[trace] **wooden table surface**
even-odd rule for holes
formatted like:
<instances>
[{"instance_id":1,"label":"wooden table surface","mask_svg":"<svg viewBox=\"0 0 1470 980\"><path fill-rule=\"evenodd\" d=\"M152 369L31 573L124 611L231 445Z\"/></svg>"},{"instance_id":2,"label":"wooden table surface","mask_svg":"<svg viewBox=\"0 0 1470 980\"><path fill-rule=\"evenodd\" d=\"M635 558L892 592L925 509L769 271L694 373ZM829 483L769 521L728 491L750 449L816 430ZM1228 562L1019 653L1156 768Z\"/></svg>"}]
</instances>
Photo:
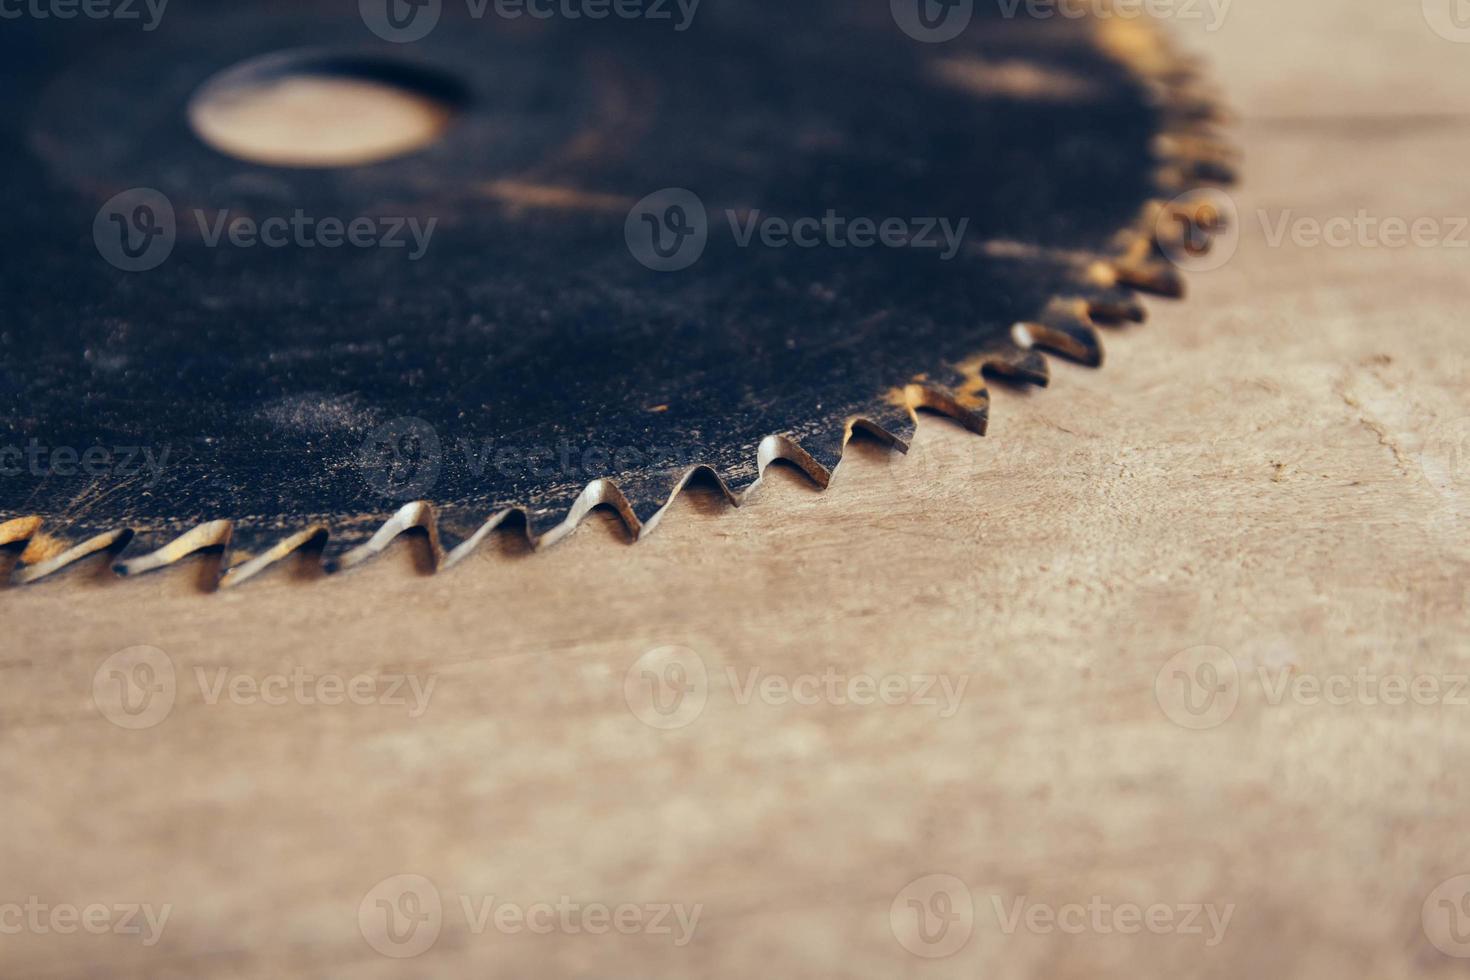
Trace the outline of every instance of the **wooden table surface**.
<instances>
[{"instance_id":1,"label":"wooden table surface","mask_svg":"<svg viewBox=\"0 0 1470 980\"><path fill-rule=\"evenodd\" d=\"M657 533L632 548L616 518L599 512L565 543L537 555L506 533L446 574L426 575L423 542L404 538L372 564L321 581L291 562L234 591L202 592L207 558L138 579L111 580L97 559L37 585L0 591L0 975L79 976L543 976L1386 977L1470 975L1470 878L1470 630L1469 238L1454 217L1470 215L1470 47L1433 32L1418 0L1240 1L1215 31L1180 22L1238 111L1240 248L1220 270L1192 276L1188 302L1153 302L1151 323L1111 334L1102 371L1057 362L1050 391L997 387L987 439L926 416L909 458L855 443L826 493L779 466L748 506L732 510L705 488L680 498ZM1311 243L1313 220L1432 218L1445 243L1389 247L1362 221L1341 244ZM164 694L139 716L121 712L107 685L143 665ZM679 647L683 675L648 651ZM97 935L66 917L92 915Z\"/></svg>"}]
</instances>

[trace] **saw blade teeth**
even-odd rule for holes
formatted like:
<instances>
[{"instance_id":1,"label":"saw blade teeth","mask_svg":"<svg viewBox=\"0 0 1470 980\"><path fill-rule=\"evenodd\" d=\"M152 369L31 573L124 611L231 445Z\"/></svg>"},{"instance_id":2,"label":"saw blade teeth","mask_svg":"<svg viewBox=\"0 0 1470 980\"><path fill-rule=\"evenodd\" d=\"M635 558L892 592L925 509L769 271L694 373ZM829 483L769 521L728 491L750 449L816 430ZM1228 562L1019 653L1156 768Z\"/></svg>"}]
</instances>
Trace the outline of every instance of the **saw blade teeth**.
<instances>
[{"instance_id":1,"label":"saw blade teeth","mask_svg":"<svg viewBox=\"0 0 1470 980\"><path fill-rule=\"evenodd\" d=\"M1044 388L1050 385L1050 367L1048 359L1039 351L1032 348L1028 337L1023 344L1018 339L1014 346L984 355L978 359L978 367L983 374L987 373L1014 382L1030 384ZM1021 332L1013 329L1013 337Z\"/></svg>"},{"instance_id":2,"label":"saw blade teeth","mask_svg":"<svg viewBox=\"0 0 1470 980\"><path fill-rule=\"evenodd\" d=\"M988 426L989 394L982 377L977 383L966 381L965 387L959 390L930 381L908 385L905 389L906 402L914 409L922 408L945 415L978 435L985 435ZM909 451L905 444L903 452Z\"/></svg>"},{"instance_id":3,"label":"saw blade teeth","mask_svg":"<svg viewBox=\"0 0 1470 980\"><path fill-rule=\"evenodd\" d=\"M224 551L219 587L237 586L326 536L320 555L324 572L343 571L378 556L406 531L425 531L435 572L458 563L514 515L523 518L526 539L534 550L550 547L572 533L593 509L605 505L619 515L635 541L651 533L694 475L709 473L730 503L740 505L776 459L793 463L821 488L827 488L853 433L860 429L906 452L919 409L940 412L980 435L986 431L991 401L985 374L1046 387L1050 361L1037 347L1095 366L1104 359L1097 323L1142 322L1147 312L1136 290L1173 297L1183 295L1183 274L1163 256L1180 223L1161 222L1177 193L1209 184L1235 182L1239 156L1214 126L1230 119L1193 59L1179 54L1160 35L1118 22L1109 28L1126 50L1120 54L1148 88L1162 132L1153 143L1154 200L1135 225L1105 243L1005 242L1005 258L1050 262L1068 282L1050 282L1046 295L1063 296L1015 327L1013 342L988 338L982 343L993 348L927 374L883 381L898 385L866 406L828 403L823 410L842 422L820 428L803 421L800 430L767 436L756 445L711 447L720 467L700 464L654 477L634 474L542 488L527 503L497 501L480 511L458 502L451 511L427 500L372 504L373 517L347 516L340 527L313 515L298 530L276 527L267 532L218 519L173 531L65 527L56 531L25 512L0 521L0 545L26 542L11 576L17 583L35 581L99 551L134 555L111 566L120 574L134 575L173 565L205 548ZM1185 215L1199 227L1209 228L1208 217L1196 212ZM613 211L625 211L629 202L602 202Z\"/></svg>"},{"instance_id":4,"label":"saw blade teeth","mask_svg":"<svg viewBox=\"0 0 1470 980\"><path fill-rule=\"evenodd\" d=\"M1224 186L1238 183L1239 173L1235 165L1227 161L1206 159L1189 159L1175 162L1175 166L1186 185L1213 185Z\"/></svg>"},{"instance_id":5,"label":"saw blade teeth","mask_svg":"<svg viewBox=\"0 0 1470 980\"><path fill-rule=\"evenodd\" d=\"M1149 258L1120 261L1115 267L1120 281L1144 291L1170 298L1183 298L1185 291L1184 280L1178 269L1166 260Z\"/></svg>"},{"instance_id":6,"label":"saw blade teeth","mask_svg":"<svg viewBox=\"0 0 1470 980\"><path fill-rule=\"evenodd\" d=\"M798 442L786 435L772 435L764 438L759 445L757 452L757 464L761 479L771 463L782 460L792 463L800 469L820 487L825 489L830 483L832 473L830 469L817 460ZM759 478L752 488L759 483Z\"/></svg>"},{"instance_id":7,"label":"saw blade teeth","mask_svg":"<svg viewBox=\"0 0 1470 980\"><path fill-rule=\"evenodd\" d=\"M428 538L431 568L437 569L442 563L443 553L440 543L435 509L433 505L425 501L414 501L403 505L377 528L366 540L343 540L334 536L329 539L323 562L324 570L330 574L350 568L376 556L386 549L404 532L414 529L424 529Z\"/></svg>"},{"instance_id":8,"label":"saw blade teeth","mask_svg":"<svg viewBox=\"0 0 1470 980\"><path fill-rule=\"evenodd\" d=\"M1099 290L1087 297L1087 307L1089 316L1095 320L1107 323L1145 323L1148 315L1146 306L1134 292L1124 289Z\"/></svg>"},{"instance_id":9,"label":"saw blade teeth","mask_svg":"<svg viewBox=\"0 0 1470 980\"><path fill-rule=\"evenodd\" d=\"M42 525L43 517L33 515L0 521L0 546L6 545L29 540Z\"/></svg>"},{"instance_id":10,"label":"saw blade teeth","mask_svg":"<svg viewBox=\"0 0 1470 980\"><path fill-rule=\"evenodd\" d=\"M1155 155L1163 159L1181 162L1194 162L1209 161L1232 166L1239 163L1240 154L1236 148L1208 129L1196 129L1188 131L1165 132L1155 138L1153 148Z\"/></svg>"},{"instance_id":11,"label":"saw blade teeth","mask_svg":"<svg viewBox=\"0 0 1470 980\"><path fill-rule=\"evenodd\" d=\"M71 530L65 537L45 532L38 521L26 538L27 544L11 573L12 584L23 585L41 580L85 558L125 546L132 537L132 531L126 528L95 532Z\"/></svg>"},{"instance_id":12,"label":"saw blade teeth","mask_svg":"<svg viewBox=\"0 0 1470 980\"><path fill-rule=\"evenodd\" d=\"M233 528L232 521L220 519L202 523L176 536L139 534L132 542L133 546L142 545L146 550L136 557L120 560L112 566L118 575L128 576L152 571L172 564L199 551L210 548L228 548ZM153 547L154 543L161 540L163 544Z\"/></svg>"},{"instance_id":13,"label":"saw blade teeth","mask_svg":"<svg viewBox=\"0 0 1470 980\"><path fill-rule=\"evenodd\" d=\"M608 505L622 520L633 540L637 540L643 525L633 511L626 498L610 479L597 479L588 483L559 521L545 530L532 533L531 542L533 549L538 550L553 546L574 532L590 512L599 506Z\"/></svg>"},{"instance_id":14,"label":"saw blade teeth","mask_svg":"<svg viewBox=\"0 0 1470 980\"><path fill-rule=\"evenodd\" d=\"M511 517L518 514L524 516L524 512L517 508L507 508L494 513L470 534L451 546L446 546L441 570L453 567L478 548L483 541Z\"/></svg>"},{"instance_id":15,"label":"saw blade teeth","mask_svg":"<svg viewBox=\"0 0 1470 980\"><path fill-rule=\"evenodd\" d=\"M1018 329L1024 337L1034 344L1090 366L1100 366L1103 360L1103 351L1100 336L1087 311L1087 303L1083 300L1056 300L1036 319L1018 324Z\"/></svg>"},{"instance_id":16,"label":"saw blade teeth","mask_svg":"<svg viewBox=\"0 0 1470 980\"><path fill-rule=\"evenodd\" d=\"M899 398L887 398L850 417L846 424L844 434L844 446L855 430L860 430L887 445L899 447L906 452L916 427L917 418L906 394Z\"/></svg>"},{"instance_id":17,"label":"saw blade teeth","mask_svg":"<svg viewBox=\"0 0 1470 980\"><path fill-rule=\"evenodd\" d=\"M227 565L219 581L219 588L231 588L244 582L310 544L327 538L329 533L326 525L314 524L278 540L271 541L262 549L242 547L240 529L236 529L232 546L226 557Z\"/></svg>"}]
</instances>

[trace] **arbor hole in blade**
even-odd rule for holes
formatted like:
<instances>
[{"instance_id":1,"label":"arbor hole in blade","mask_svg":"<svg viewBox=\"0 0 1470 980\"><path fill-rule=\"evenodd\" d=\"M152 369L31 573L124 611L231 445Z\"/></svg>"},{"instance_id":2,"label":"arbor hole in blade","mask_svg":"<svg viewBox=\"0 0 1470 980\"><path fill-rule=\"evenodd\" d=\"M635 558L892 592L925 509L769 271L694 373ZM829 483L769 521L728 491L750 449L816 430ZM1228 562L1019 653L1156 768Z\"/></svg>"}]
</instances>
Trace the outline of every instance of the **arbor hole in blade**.
<instances>
[{"instance_id":1,"label":"arbor hole in blade","mask_svg":"<svg viewBox=\"0 0 1470 980\"><path fill-rule=\"evenodd\" d=\"M318 51L276 53L252 59L217 74L198 90L187 109L191 126L200 139L215 150L246 161L280 167L315 168L359 166L408 154L433 144L451 124L468 99L465 88L448 75L411 63Z\"/></svg>"}]
</instances>

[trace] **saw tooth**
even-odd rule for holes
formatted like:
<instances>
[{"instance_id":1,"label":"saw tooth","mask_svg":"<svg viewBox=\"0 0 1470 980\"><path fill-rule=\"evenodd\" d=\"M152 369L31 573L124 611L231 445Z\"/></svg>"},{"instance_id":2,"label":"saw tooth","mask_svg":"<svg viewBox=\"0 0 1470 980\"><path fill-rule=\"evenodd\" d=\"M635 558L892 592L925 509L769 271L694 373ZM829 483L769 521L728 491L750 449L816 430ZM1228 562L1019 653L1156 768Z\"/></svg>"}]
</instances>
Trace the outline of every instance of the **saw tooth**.
<instances>
[{"instance_id":1,"label":"saw tooth","mask_svg":"<svg viewBox=\"0 0 1470 980\"><path fill-rule=\"evenodd\" d=\"M1038 318L1015 325L1017 343L1024 341L1047 349L1090 366L1100 366L1103 360L1102 344L1096 327L1088 316L1086 300L1054 300Z\"/></svg>"},{"instance_id":2,"label":"saw tooth","mask_svg":"<svg viewBox=\"0 0 1470 980\"><path fill-rule=\"evenodd\" d=\"M1185 291L1184 280L1178 269L1166 260L1149 258L1121 260L1115 265L1119 281L1148 292L1171 298L1182 298Z\"/></svg>"},{"instance_id":3,"label":"saw tooth","mask_svg":"<svg viewBox=\"0 0 1470 980\"><path fill-rule=\"evenodd\" d=\"M651 533L661 521L669 506L691 481L704 476L711 477L727 502L738 507L742 502L742 497L733 490L714 468L706 465L700 465L688 468L678 480L661 504L644 519L639 539Z\"/></svg>"},{"instance_id":4,"label":"saw tooth","mask_svg":"<svg viewBox=\"0 0 1470 980\"><path fill-rule=\"evenodd\" d=\"M1156 155L1161 158L1176 161L1211 161L1226 165L1233 165L1239 163L1240 153L1235 147L1209 129L1197 129L1188 131L1166 132L1155 138L1153 147Z\"/></svg>"},{"instance_id":5,"label":"saw tooth","mask_svg":"<svg viewBox=\"0 0 1470 980\"><path fill-rule=\"evenodd\" d=\"M509 518L523 512L516 508L505 508L495 513L470 534L451 546L446 547L442 568L446 569L456 564L478 548L485 538Z\"/></svg>"},{"instance_id":6,"label":"saw tooth","mask_svg":"<svg viewBox=\"0 0 1470 980\"><path fill-rule=\"evenodd\" d=\"M139 533L130 544L148 549L137 557L118 561L113 566L115 573L126 576L140 574L166 567L200 550L216 547L228 549L233 529L232 521L220 519L200 524L181 534L174 535L168 532Z\"/></svg>"},{"instance_id":7,"label":"saw tooth","mask_svg":"<svg viewBox=\"0 0 1470 980\"><path fill-rule=\"evenodd\" d=\"M266 546L262 549L250 546L248 536L237 527L234 532L227 560L227 566L219 581L219 588L234 587L251 578L300 549L314 542L328 538L328 529L324 524L312 524L299 531L280 539L266 539ZM265 538L262 533L253 536Z\"/></svg>"},{"instance_id":8,"label":"saw tooth","mask_svg":"<svg viewBox=\"0 0 1470 980\"><path fill-rule=\"evenodd\" d=\"M1093 319L1107 323L1144 323L1147 319L1147 309L1139 297L1131 290L1120 288L1101 290L1088 296L1086 300L1089 314Z\"/></svg>"},{"instance_id":9,"label":"saw tooth","mask_svg":"<svg viewBox=\"0 0 1470 980\"><path fill-rule=\"evenodd\" d=\"M28 542L11 573L11 583L18 585L28 584L49 576L74 563L92 555L124 547L132 537L132 531L125 528L106 530L71 528L53 532L43 530L42 523L37 519L24 538L10 538L5 543L23 540Z\"/></svg>"},{"instance_id":10,"label":"saw tooth","mask_svg":"<svg viewBox=\"0 0 1470 980\"><path fill-rule=\"evenodd\" d=\"M411 529L422 528L428 536L431 567L437 570L443 562L443 553L439 540L436 513L433 505L425 501L415 501L403 505L364 541L359 534L348 537L339 537L335 532L329 539L322 566L329 573L335 573L355 566L381 553L401 534Z\"/></svg>"},{"instance_id":11,"label":"saw tooth","mask_svg":"<svg viewBox=\"0 0 1470 980\"><path fill-rule=\"evenodd\" d=\"M532 532L530 540L533 548L539 550L556 544L572 533L592 510L599 506L608 505L620 516L635 542L642 528L642 524L623 493L610 479L594 479L587 484L558 523L541 532Z\"/></svg>"},{"instance_id":12,"label":"saw tooth","mask_svg":"<svg viewBox=\"0 0 1470 980\"><path fill-rule=\"evenodd\" d=\"M988 373L1012 381L1033 384L1039 387L1048 387L1050 380L1050 371L1048 359L1040 352L1025 345L1017 345L983 355L978 360L978 366L983 373Z\"/></svg>"},{"instance_id":13,"label":"saw tooth","mask_svg":"<svg viewBox=\"0 0 1470 980\"><path fill-rule=\"evenodd\" d=\"M861 430L884 444L906 452L916 427L917 418L906 394L896 398L891 394L887 397L848 419L844 428L844 447L854 431Z\"/></svg>"},{"instance_id":14,"label":"saw tooth","mask_svg":"<svg viewBox=\"0 0 1470 980\"><path fill-rule=\"evenodd\" d=\"M44 519L39 516L27 516L0 521L0 546L29 540L41 526Z\"/></svg>"},{"instance_id":15,"label":"saw tooth","mask_svg":"<svg viewBox=\"0 0 1470 980\"><path fill-rule=\"evenodd\" d=\"M954 420L970 431L983 436L986 432L988 424L989 394L982 378L978 378L978 386L967 380L965 387L958 391L938 383L927 381L907 385L904 391L907 404L913 409L921 408L942 414ZM902 450L907 452L907 446Z\"/></svg>"},{"instance_id":16,"label":"saw tooth","mask_svg":"<svg viewBox=\"0 0 1470 980\"><path fill-rule=\"evenodd\" d=\"M825 489L830 483L832 470L816 459L798 442L786 435L772 435L764 438L759 445L757 452L758 470L762 478L769 465L778 460L785 460L796 465L821 488ZM836 456L840 457L840 445Z\"/></svg>"},{"instance_id":17,"label":"saw tooth","mask_svg":"<svg viewBox=\"0 0 1470 980\"><path fill-rule=\"evenodd\" d=\"M1196 185L1233 185L1239 181L1239 172L1235 165L1221 160L1197 159L1188 159L1174 162L1185 183Z\"/></svg>"},{"instance_id":18,"label":"saw tooth","mask_svg":"<svg viewBox=\"0 0 1470 980\"><path fill-rule=\"evenodd\" d=\"M510 508L494 508L488 511L483 508L473 508L462 505L436 505L436 523L439 542L446 564L451 553L464 554L458 550L468 541L486 530L486 525L494 526L504 520L504 516L510 512Z\"/></svg>"}]
</instances>

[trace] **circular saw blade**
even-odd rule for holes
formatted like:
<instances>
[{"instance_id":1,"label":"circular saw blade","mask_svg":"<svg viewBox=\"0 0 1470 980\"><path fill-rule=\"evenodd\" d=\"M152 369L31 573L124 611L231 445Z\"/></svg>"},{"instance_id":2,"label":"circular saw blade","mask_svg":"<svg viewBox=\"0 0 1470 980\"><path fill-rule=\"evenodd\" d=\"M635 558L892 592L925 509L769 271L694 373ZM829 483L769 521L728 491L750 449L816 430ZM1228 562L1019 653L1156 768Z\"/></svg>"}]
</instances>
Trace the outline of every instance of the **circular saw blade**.
<instances>
[{"instance_id":1,"label":"circular saw blade","mask_svg":"<svg viewBox=\"0 0 1470 980\"><path fill-rule=\"evenodd\" d=\"M126 547L118 571L155 569L206 545L228 545L225 582L240 581L324 533L329 569L357 563L409 527L426 527L438 563L457 561L508 514L522 513L537 545L558 540L594 505L613 505L636 535L647 531L693 473L709 471L736 503L775 458L793 461L824 486L855 428L905 449L917 407L942 411L983 432L988 410L986 374L1045 384L1043 348L1094 365L1103 357L1093 322L1142 319L1135 289L1178 294L1178 274L1159 254L1160 201L1230 173L1193 71L1147 22L1089 17L1009 17L977 7L956 37L934 44L905 21L902 0L706 0L682 29L657 19L507 19L444 3L435 28L408 44L385 41L335 3L190 4L140 37L117 25L29 22L0 39L1 74L21 112L0 123L8 260L0 274L9 309L0 325L0 384L6 471L0 479L0 542L28 540L16 577L31 581L97 549ZM238 65L267 79L286 71L346 74L420 86L452 103L455 117L437 141L413 154L360 167L286 168L244 162L211 149L189 129L191 99Z\"/></svg>"}]
</instances>

